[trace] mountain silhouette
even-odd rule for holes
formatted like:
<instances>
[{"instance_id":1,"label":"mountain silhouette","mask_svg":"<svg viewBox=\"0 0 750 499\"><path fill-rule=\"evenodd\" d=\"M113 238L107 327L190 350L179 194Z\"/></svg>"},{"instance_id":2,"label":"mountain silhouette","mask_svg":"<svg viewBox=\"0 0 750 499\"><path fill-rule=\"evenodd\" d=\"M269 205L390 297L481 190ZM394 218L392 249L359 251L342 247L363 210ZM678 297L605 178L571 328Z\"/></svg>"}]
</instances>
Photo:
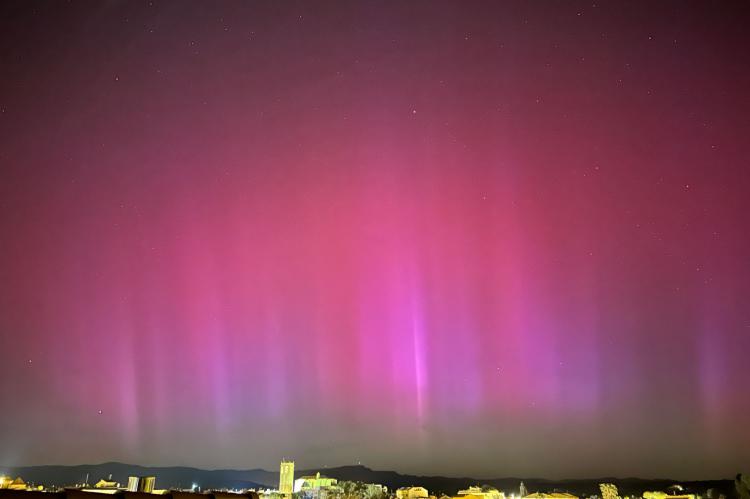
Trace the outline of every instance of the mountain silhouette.
<instances>
[{"instance_id":1,"label":"mountain silhouette","mask_svg":"<svg viewBox=\"0 0 750 499\"><path fill-rule=\"evenodd\" d=\"M601 477L589 479L575 479L549 480L540 478L518 477L483 479L468 477L423 476L403 474L393 471L374 470L361 465L301 470L295 470L295 477L319 473L340 480L379 483L387 486L391 491L400 487L415 485L425 486L433 495L452 494L471 485L488 485L509 493L518 493L519 484L523 480L529 492L544 491L566 491L582 497L599 494L598 483L607 482L616 484L621 495L640 496L644 490L663 490L676 483L680 483L688 492L705 495L709 489L713 489L715 496L722 494L730 498L734 496L734 483L732 479L722 480L680 481L669 479L654 479ZM83 483L87 476L91 484L110 475L115 481L125 484L130 475L156 475L156 488L162 489L177 488L189 488L195 483L202 489L235 488L277 488L279 472L260 469L240 470L226 469L210 470L188 467L148 467L115 462L108 462L99 464L26 466L1 468L5 474L23 477L27 482L47 485L66 486Z\"/></svg>"}]
</instances>

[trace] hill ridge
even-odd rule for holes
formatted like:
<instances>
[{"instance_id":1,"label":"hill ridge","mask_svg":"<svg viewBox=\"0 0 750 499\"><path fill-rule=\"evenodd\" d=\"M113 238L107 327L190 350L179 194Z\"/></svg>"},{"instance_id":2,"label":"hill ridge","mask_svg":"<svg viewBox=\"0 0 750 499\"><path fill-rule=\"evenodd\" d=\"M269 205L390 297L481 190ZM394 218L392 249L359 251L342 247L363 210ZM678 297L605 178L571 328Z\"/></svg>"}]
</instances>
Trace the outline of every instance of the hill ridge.
<instances>
[{"instance_id":1,"label":"hill ridge","mask_svg":"<svg viewBox=\"0 0 750 499\"><path fill-rule=\"evenodd\" d=\"M610 477L553 479L526 477L478 478L467 476L457 477L453 476L406 474L391 470L376 470L360 464L295 470L295 476L309 475L319 471L323 474L341 480L380 483L392 490L399 487L423 484L431 493L455 494L458 490L473 485L490 485L506 492L515 491L523 480L529 492L563 490L572 492L582 497L598 494L598 484L602 482L616 483L622 495L639 495L645 490L662 490L673 483L681 483L689 490L698 493L705 493L708 488L713 488L730 498L734 488L732 479L706 480L677 480L665 478L649 479L634 477L620 478ZM97 464L14 466L4 467L6 473L22 476L28 482L61 486L82 483L87 474L91 483L111 474L113 479L126 484L128 475L156 475L158 488L189 488L194 482L204 489L215 488L275 488L278 482L278 471L271 471L260 468L246 469L206 469L188 466L147 466L130 464L117 461L110 461Z\"/></svg>"}]
</instances>

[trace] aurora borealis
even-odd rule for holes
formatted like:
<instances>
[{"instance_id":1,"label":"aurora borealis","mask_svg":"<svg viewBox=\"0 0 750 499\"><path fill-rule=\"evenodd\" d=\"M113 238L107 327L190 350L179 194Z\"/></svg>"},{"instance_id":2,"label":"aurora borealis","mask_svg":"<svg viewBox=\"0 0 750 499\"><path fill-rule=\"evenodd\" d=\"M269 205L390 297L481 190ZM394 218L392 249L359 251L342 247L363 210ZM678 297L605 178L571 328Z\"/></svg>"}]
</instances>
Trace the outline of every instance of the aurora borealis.
<instances>
[{"instance_id":1,"label":"aurora borealis","mask_svg":"<svg viewBox=\"0 0 750 499\"><path fill-rule=\"evenodd\" d=\"M154 2L2 2L0 9L0 388L0 465L125 461L144 464L273 469L282 456L295 457L300 468L357 463L407 472L481 476L666 476L695 479L733 476L750 463L750 258L750 140L748 4L683 2Z\"/></svg>"}]
</instances>

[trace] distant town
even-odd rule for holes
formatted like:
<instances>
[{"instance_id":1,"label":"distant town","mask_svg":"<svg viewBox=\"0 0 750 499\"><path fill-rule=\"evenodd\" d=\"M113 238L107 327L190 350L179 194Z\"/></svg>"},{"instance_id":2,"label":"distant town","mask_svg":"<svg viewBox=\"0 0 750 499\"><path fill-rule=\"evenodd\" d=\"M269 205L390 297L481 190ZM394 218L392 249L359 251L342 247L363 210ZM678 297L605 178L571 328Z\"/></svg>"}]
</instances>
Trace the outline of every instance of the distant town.
<instances>
[{"instance_id":1,"label":"distant town","mask_svg":"<svg viewBox=\"0 0 750 499\"><path fill-rule=\"evenodd\" d=\"M98 499L94 494L114 495L119 499L144 499L152 495L170 496L161 499L638 499L726 499L727 495L711 487L701 491L689 489L678 483L670 485L664 490L644 490L639 494L621 495L616 483L598 483L598 493L584 496L578 495L571 490L562 490L556 487L552 490L529 490L524 481L519 481L516 489L503 491L488 485L476 484L455 492L433 491L419 483L390 490L385 484L340 480L318 473L295 476L295 461L284 460L280 463L278 487L226 488L202 488L200 483L194 482L188 487L172 487L158 488L158 476L129 476L126 483L121 483L113 479L111 474L105 477L85 477L82 483L60 485L28 482L21 476L0 476L0 499ZM742 479L738 476L737 483L742 485ZM738 487L738 495L742 495Z\"/></svg>"}]
</instances>

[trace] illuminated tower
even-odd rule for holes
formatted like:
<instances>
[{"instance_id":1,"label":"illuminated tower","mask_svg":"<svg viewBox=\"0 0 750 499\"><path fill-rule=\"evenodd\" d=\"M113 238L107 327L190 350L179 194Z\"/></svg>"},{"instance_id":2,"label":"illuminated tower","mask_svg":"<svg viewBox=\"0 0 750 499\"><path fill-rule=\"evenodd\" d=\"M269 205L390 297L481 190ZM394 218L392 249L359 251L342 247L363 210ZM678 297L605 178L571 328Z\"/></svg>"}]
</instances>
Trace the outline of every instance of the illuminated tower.
<instances>
[{"instance_id":1,"label":"illuminated tower","mask_svg":"<svg viewBox=\"0 0 750 499\"><path fill-rule=\"evenodd\" d=\"M145 477L141 477L139 481L139 486L138 491L140 492L153 493L155 482L155 476L147 476Z\"/></svg>"},{"instance_id":2,"label":"illuminated tower","mask_svg":"<svg viewBox=\"0 0 750 499\"><path fill-rule=\"evenodd\" d=\"M279 492L287 497L291 497L294 485L294 461L286 461L282 460L280 464Z\"/></svg>"},{"instance_id":3,"label":"illuminated tower","mask_svg":"<svg viewBox=\"0 0 750 499\"><path fill-rule=\"evenodd\" d=\"M139 488L139 477L135 476L130 476L128 479L127 491L132 492L137 492Z\"/></svg>"},{"instance_id":4,"label":"illuminated tower","mask_svg":"<svg viewBox=\"0 0 750 499\"><path fill-rule=\"evenodd\" d=\"M521 481L519 489L520 497L522 498L528 495L528 492L526 487L524 483L522 482Z\"/></svg>"},{"instance_id":5,"label":"illuminated tower","mask_svg":"<svg viewBox=\"0 0 750 499\"><path fill-rule=\"evenodd\" d=\"M132 492L141 492L152 493L154 489L155 481L155 477L151 476L137 477L139 476L130 476L128 479L127 491Z\"/></svg>"}]
</instances>

